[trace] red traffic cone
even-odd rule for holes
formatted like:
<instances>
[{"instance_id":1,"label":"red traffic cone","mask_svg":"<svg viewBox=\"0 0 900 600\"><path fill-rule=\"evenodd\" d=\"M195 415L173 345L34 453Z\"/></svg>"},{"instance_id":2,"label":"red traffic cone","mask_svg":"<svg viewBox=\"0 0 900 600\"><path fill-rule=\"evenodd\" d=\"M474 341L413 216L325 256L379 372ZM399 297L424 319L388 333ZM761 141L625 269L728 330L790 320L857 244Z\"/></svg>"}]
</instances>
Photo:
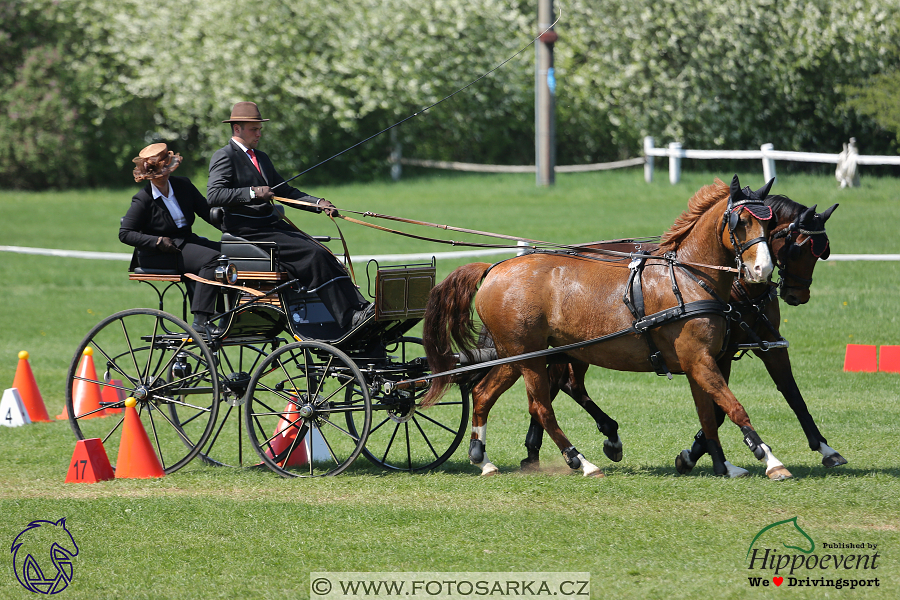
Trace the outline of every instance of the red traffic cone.
<instances>
[{"instance_id":1,"label":"red traffic cone","mask_svg":"<svg viewBox=\"0 0 900 600\"><path fill-rule=\"evenodd\" d=\"M65 483L93 483L113 479L115 476L100 438L92 438L77 441Z\"/></svg>"},{"instance_id":2,"label":"red traffic cone","mask_svg":"<svg viewBox=\"0 0 900 600\"><path fill-rule=\"evenodd\" d=\"M29 353L23 350L19 352L18 356L19 360L12 388L17 388L25 407L32 422L51 422L28 361Z\"/></svg>"},{"instance_id":3,"label":"red traffic cone","mask_svg":"<svg viewBox=\"0 0 900 600\"><path fill-rule=\"evenodd\" d=\"M270 448L266 451L266 455L272 458L288 450L295 440L299 429L297 422L299 416L296 412L296 404L288 403L276 428L275 437L269 442ZM281 467L298 467L308 464L307 450L305 440L300 440L289 456L278 463Z\"/></svg>"},{"instance_id":4,"label":"red traffic cone","mask_svg":"<svg viewBox=\"0 0 900 600\"><path fill-rule=\"evenodd\" d=\"M875 345L848 344L846 348L844 368L843 370L849 372L877 372L877 350Z\"/></svg>"},{"instance_id":5,"label":"red traffic cone","mask_svg":"<svg viewBox=\"0 0 900 600\"><path fill-rule=\"evenodd\" d=\"M92 358L93 348L88 347L83 350L83 356L76 380L73 383L73 404L77 419L86 419L106 416L100 403L102 399L99 381ZM55 418L62 420L69 418L65 406L62 413Z\"/></svg>"},{"instance_id":6,"label":"red traffic cone","mask_svg":"<svg viewBox=\"0 0 900 600\"><path fill-rule=\"evenodd\" d=\"M102 386L101 392L101 396L103 404L100 406L105 406L104 414L108 415L121 413L124 410L121 406L117 407L113 407L113 403L120 403L126 399L125 389L121 389L123 385L122 380L111 380L108 385Z\"/></svg>"},{"instance_id":7,"label":"red traffic cone","mask_svg":"<svg viewBox=\"0 0 900 600\"><path fill-rule=\"evenodd\" d=\"M125 413L115 473L116 478L148 478L163 477L165 473L153 448L135 408L136 400L130 397L125 402Z\"/></svg>"}]
</instances>

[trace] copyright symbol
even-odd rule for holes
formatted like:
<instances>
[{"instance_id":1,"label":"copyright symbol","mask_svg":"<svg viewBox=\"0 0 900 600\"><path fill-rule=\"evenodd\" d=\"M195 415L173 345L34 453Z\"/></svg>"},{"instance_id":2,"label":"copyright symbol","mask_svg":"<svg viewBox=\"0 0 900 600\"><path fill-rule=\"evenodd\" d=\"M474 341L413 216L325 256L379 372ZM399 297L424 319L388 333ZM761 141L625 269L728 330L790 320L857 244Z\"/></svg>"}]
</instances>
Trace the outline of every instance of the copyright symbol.
<instances>
[{"instance_id":1,"label":"copyright symbol","mask_svg":"<svg viewBox=\"0 0 900 600\"><path fill-rule=\"evenodd\" d=\"M312 592L318 595L327 595L332 589L332 584L328 579L324 578L317 578L312 582L311 586Z\"/></svg>"}]
</instances>

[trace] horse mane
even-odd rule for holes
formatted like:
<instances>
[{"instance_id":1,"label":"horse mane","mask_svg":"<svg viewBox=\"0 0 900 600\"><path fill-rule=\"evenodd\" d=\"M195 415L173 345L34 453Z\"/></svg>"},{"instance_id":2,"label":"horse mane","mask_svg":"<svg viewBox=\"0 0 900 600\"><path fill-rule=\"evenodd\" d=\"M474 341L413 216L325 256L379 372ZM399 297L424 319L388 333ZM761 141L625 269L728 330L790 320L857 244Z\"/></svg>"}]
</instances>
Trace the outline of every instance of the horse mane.
<instances>
[{"instance_id":1,"label":"horse mane","mask_svg":"<svg viewBox=\"0 0 900 600\"><path fill-rule=\"evenodd\" d=\"M717 177L713 183L703 187L695 193L688 203L688 210L682 213L670 228L663 234L660 244L660 252L674 251L691 230L701 216L713 206L730 195L730 186Z\"/></svg>"},{"instance_id":2,"label":"horse mane","mask_svg":"<svg viewBox=\"0 0 900 600\"><path fill-rule=\"evenodd\" d=\"M798 217L807 207L782 195L768 195L765 200L765 204L771 207L776 218L776 222L788 221L792 221Z\"/></svg>"}]
</instances>

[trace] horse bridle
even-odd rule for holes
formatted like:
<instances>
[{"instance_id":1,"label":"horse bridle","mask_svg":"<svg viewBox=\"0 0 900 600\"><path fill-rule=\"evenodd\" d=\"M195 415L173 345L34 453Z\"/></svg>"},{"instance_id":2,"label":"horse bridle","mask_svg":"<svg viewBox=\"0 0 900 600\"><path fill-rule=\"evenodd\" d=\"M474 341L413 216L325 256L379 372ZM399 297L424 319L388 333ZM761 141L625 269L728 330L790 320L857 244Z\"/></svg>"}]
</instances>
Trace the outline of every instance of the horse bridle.
<instances>
[{"instance_id":1,"label":"horse bridle","mask_svg":"<svg viewBox=\"0 0 900 600\"><path fill-rule=\"evenodd\" d=\"M784 246L775 258L779 279L777 286L779 290L792 289L809 289L814 279L797 276L789 272L785 263L779 256L783 251L787 257L795 258L803 246L810 242L810 251L812 252L811 241L814 235L826 235L825 229L813 231L801 228L795 221L785 228L777 232L772 236L773 240L781 238L785 238ZM801 285L788 285L785 279L792 279ZM827 257L830 253L826 241L826 249L821 256ZM797 242L801 235L808 236L801 242Z\"/></svg>"},{"instance_id":2,"label":"horse bridle","mask_svg":"<svg viewBox=\"0 0 900 600\"><path fill-rule=\"evenodd\" d=\"M745 267L742 257L745 252L757 243L769 243L765 236L761 236L751 239L742 245L736 238L734 232L738 224L740 212L746 205L755 205L764 206L764 201L755 199L746 199L734 202L732 197L729 196L727 208L724 213L719 238L721 243L721 234L727 224L730 238L735 254L736 267L738 272L738 280L742 277Z\"/></svg>"}]
</instances>

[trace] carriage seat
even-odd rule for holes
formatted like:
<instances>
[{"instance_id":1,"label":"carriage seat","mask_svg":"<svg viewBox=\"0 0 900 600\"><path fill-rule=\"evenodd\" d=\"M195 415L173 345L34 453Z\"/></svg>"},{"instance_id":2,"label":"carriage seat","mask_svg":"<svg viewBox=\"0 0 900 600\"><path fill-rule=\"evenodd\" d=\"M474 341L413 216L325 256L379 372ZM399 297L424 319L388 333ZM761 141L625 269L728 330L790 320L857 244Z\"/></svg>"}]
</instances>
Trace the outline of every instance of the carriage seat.
<instances>
[{"instance_id":1,"label":"carriage seat","mask_svg":"<svg viewBox=\"0 0 900 600\"><path fill-rule=\"evenodd\" d=\"M131 272L136 275L150 275L171 276L175 276L180 277L181 274L177 270L173 269L156 269L139 267L135 267Z\"/></svg>"},{"instance_id":2,"label":"carriage seat","mask_svg":"<svg viewBox=\"0 0 900 600\"><path fill-rule=\"evenodd\" d=\"M140 281L153 282L151 281L177 283L184 282L192 292L192 286L193 282L185 279L178 271L174 270L152 269L145 269L137 267L129 271L128 277L132 281Z\"/></svg>"},{"instance_id":3,"label":"carriage seat","mask_svg":"<svg viewBox=\"0 0 900 600\"><path fill-rule=\"evenodd\" d=\"M223 231L221 242L223 255L227 256L230 263L234 264L238 271L239 276L243 273L274 273L273 279L280 279L287 276L282 274L278 262L278 248L276 242L250 241ZM210 211L210 220L216 226L221 228L225 210L221 207L213 207ZM273 207L273 211L283 217L285 212L284 206L276 203ZM327 242L331 240L331 236L310 236L318 242Z\"/></svg>"},{"instance_id":4,"label":"carriage seat","mask_svg":"<svg viewBox=\"0 0 900 600\"><path fill-rule=\"evenodd\" d=\"M210 208L210 220L213 225L222 231L224 216L224 208L218 206ZM285 218L285 207L280 204L274 204L272 207L273 212L277 214L279 218ZM328 242L334 239L330 236L309 236L321 243ZM223 241L226 235L223 231Z\"/></svg>"},{"instance_id":5,"label":"carriage seat","mask_svg":"<svg viewBox=\"0 0 900 600\"><path fill-rule=\"evenodd\" d=\"M144 268L139 265L137 248L132 251L132 256L129 268L129 279L133 280L162 281L169 281L176 282L181 281L181 275L176 269L162 269ZM124 216L120 220L120 227L124 220Z\"/></svg>"},{"instance_id":6,"label":"carriage seat","mask_svg":"<svg viewBox=\"0 0 900 600\"><path fill-rule=\"evenodd\" d=\"M178 282L182 280L182 275L175 269L169 269L149 268L141 267L138 262L137 249L133 251L131 262L129 269L129 279L143 281L157 281Z\"/></svg>"},{"instance_id":7,"label":"carriage seat","mask_svg":"<svg viewBox=\"0 0 900 600\"><path fill-rule=\"evenodd\" d=\"M278 264L278 250L276 242L253 242L228 233L223 233L221 241L222 247L222 254L227 257L229 262L235 265L239 274L249 272L271 272L280 271Z\"/></svg>"}]
</instances>

